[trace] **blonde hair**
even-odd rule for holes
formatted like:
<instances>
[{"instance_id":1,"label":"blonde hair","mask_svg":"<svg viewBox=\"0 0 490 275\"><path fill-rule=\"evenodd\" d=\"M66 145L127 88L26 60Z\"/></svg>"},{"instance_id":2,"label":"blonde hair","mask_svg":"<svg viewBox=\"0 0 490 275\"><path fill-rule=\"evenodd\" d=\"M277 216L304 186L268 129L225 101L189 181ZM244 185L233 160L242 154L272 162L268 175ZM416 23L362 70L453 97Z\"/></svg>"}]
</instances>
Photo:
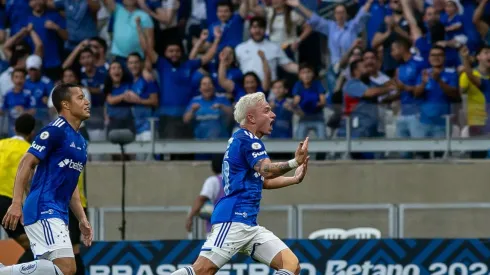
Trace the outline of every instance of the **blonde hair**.
<instances>
[{"instance_id":1,"label":"blonde hair","mask_svg":"<svg viewBox=\"0 0 490 275\"><path fill-rule=\"evenodd\" d=\"M255 92L257 93L248 94L240 98L238 102L235 104L234 113L234 120L242 126L246 123L247 112L248 112L250 108L255 107L258 103L266 101L264 93L260 92Z\"/></svg>"}]
</instances>

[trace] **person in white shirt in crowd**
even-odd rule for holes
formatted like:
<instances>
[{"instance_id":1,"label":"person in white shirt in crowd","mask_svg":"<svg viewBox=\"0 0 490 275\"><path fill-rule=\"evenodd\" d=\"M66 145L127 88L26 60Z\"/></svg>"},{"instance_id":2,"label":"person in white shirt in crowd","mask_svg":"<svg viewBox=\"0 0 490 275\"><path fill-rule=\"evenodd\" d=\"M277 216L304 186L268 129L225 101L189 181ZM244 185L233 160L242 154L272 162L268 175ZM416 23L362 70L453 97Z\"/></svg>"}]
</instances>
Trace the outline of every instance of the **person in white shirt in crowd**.
<instances>
[{"instance_id":1,"label":"person in white shirt in crowd","mask_svg":"<svg viewBox=\"0 0 490 275\"><path fill-rule=\"evenodd\" d=\"M287 72L297 74L298 72L298 64L289 59L283 50L275 43L265 39L266 22L264 18L260 17L253 17L250 21L250 25L249 29L250 35L250 39L238 45L235 50L237 59L242 73L253 72L257 74L261 81L264 81L264 74L261 57L256 53L259 51L263 51L266 59L268 62L271 72L271 81L277 80L277 69L279 65Z\"/></svg>"}]
</instances>

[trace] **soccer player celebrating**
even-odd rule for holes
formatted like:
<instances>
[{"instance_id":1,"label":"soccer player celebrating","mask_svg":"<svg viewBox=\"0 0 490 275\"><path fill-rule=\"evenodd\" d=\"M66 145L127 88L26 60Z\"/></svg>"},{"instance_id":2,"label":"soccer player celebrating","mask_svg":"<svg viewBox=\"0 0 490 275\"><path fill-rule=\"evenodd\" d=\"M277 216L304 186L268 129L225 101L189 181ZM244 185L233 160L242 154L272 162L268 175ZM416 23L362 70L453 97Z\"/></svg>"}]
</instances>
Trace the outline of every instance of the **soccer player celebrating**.
<instances>
[{"instance_id":1,"label":"soccer player celebrating","mask_svg":"<svg viewBox=\"0 0 490 275\"><path fill-rule=\"evenodd\" d=\"M276 236L272 232L257 224L257 216L259 211L262 189L277 189L300 183L306 174L308 161L308 138L299 144L295 154L295 158L287 162L271 162L260 138L271 133L275 116L265 98L264 93L254 93L242 97L235 106L234 117L241 127L229 140L223 161L222 172L225 196L221 199L214 209L211 220L212 230L201 250L199 257L191 267L186 267L176 271L171 275L213 275L239 251L249 255L255 260L266 264L276 270L276 275L290 275L299 274L300 270L299 261L292 251ZM286 177L282 175L297 168L293 177Z\"/></svg>"},{"instance_id":2,"label":"soccer player celebrating","mask_svg":"<svg viewBox=\"0 0 490 275\"><path fill-rule=\"evenodd\" d=\"M0 182L0 221L4 217L8 209L12 203L12 199L16 172L22 157L26 153L30 146L30 142L34 136L34 130L36 122L34 117L28 113L22 115L15 120L15 131L16 135L10 138L0 140L0 169L1 173ZM4 228L8 236L16 241L25 251L23 255L19 259L18 263L22 263L32 261L33 257L30 248L29 241L25 232L24 227L19 225L15 230L10 230L7 225Z\"/></svg>"},{"instance_id":3,"label":"soccer player celebrating","mask_svg":"<svg viewBox=\"0 0 490 275\"><path fill-rule=\"evenodd\" d=\"M23 220L27 236L30 242L32 251L38 260L28 263L0 268L0 275L41 274L48 275L52 274L75 275L76 267L73 250L68 230L68 206L78 219L85 246L91 245L93 233L80 201L80 196L77 182L87 160L86 141L78 132L81 122L90 117L90 111L89 102L79 86L71 84L60 84L53 89L52 96L53 104L59 114L58 118L42 129L20 162L15 180L13 201L2 222L3 226L7 227L11 230L15 230L19 222ZM21 207L24 190L30 177L34 173L30 191L25 201L23 211Z\"/></svg>"}]
</instances>

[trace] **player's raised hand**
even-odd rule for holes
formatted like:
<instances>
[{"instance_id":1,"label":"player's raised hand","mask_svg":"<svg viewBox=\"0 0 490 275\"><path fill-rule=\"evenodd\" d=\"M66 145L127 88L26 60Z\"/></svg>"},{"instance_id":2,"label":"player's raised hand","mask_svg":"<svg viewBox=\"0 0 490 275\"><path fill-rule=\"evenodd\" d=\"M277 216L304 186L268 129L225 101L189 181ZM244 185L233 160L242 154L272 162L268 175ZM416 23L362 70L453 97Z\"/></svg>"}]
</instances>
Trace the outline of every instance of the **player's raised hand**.
<instances>
[{"instance_id":1,"label":"player's raised hand","mask_svg":"<svg viewBox=\"0 0 490 275\"><path fill-rule=\"evenodd\" d=\"M19 222L22 218L22 208L20 204L13 203L8 209L7 212L2 221L2 225L7 228L11 230L15 230Z\"/></svg>"},{"instance_id":2,"label":"player's raised hand","mask_svg":"<svg viewBox=\"0 0 490 275\"><path fill-rule=\"evenodd\" d=\"M299 143L298 147L295 153L295 160L297 161L298 165L302 165L306 160L308 156L308 147L309 137L307 137L304 141Z\"/></svg>"},{"instance_id":3,"label":"player's raised hand","mask_svg":"<svg viewBox=\"0 0 490 275\"><path fill-rule=\"evenodd\" d=\"M93 238L93 231L91 226L89 222L85 220L79 223L79 227L81 231L83 239L82 237L82 239L85 246L91 246Z\"/></svg>"},{"instance_id":4,"label":"player's raised hand","mask_svg":"<svg viewBox=\"0 0 490 275\"><path fill-rule=\"evenodd\" d=\"M295 173L294 178L295 178L297 182L296 183L298 184L302 182L307 172L309 157L310 156L308 156L303 164L298 167L295 171Z\"/></svg>"}]
</instances>

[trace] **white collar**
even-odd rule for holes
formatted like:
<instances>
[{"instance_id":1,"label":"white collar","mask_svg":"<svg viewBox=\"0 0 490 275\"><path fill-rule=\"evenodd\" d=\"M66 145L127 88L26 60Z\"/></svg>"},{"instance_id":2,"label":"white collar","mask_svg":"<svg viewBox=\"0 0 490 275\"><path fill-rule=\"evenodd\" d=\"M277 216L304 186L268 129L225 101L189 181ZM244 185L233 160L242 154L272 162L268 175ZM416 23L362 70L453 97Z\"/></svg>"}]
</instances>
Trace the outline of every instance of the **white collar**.
<instances>
[{"instance_id":1,"label":"white collar","mask_svg":"<svg viewBox=\"0 0 490 275\"><path fill-rule=\"evenodd\" d=\"M26 141L24 137L16 135L11 138L14 139Z\"/></svg>"}]
</instances>

